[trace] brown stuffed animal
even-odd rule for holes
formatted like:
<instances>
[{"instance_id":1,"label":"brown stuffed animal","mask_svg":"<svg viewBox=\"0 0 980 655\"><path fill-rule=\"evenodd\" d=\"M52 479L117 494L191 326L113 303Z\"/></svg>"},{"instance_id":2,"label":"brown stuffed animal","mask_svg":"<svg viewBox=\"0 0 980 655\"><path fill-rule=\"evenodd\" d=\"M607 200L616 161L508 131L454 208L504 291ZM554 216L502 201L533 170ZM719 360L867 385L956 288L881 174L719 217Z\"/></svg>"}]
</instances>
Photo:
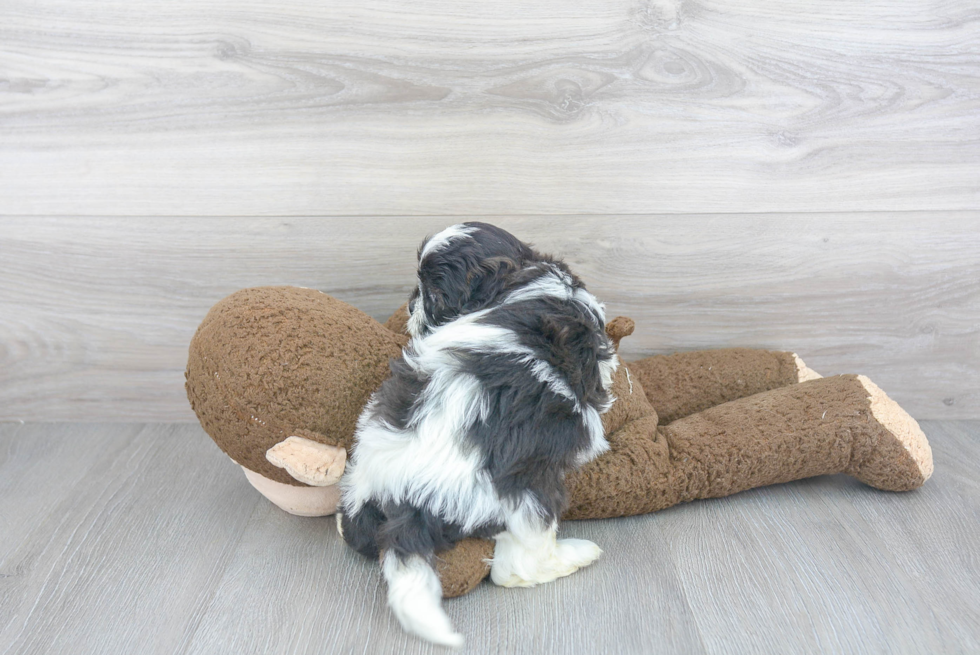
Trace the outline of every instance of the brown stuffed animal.
<instances>
[{"instance_id":1,"label":"brown stuffed animal","mask_svg":"<svg viewBox=\"0 0 980 655\"><path fill-rule=\"evenodd\" d=\"M731 349L651 357L619 366L613 387L616 403L602 418L611 450L573 474L568 481L571 503L563 518L578 519L623 516L653 512L681 502L728 495L752 488L824 474L846 473L879 490L902 491L919 488L933 473L931 448L916 422L866 377L851 375L821 378L792 353ZM353 440L357 418L371 394L389 374L389 359L397 357L408 340L404 330L407 315L402 307L383 325L356 309L319 291L290 287L265 287L242 290L217 303L209 312L191 342L186 377L187 396L205 431L244 470L251 484L285 511L317 517L335 512L339 496L337 485ZM469 538L440 556L439 572L446 598L466 593L488 575L494 542ZM633 331L633 321L622 316L608 323L607 332L616 344Z\"/></svg>"}]
</instances>

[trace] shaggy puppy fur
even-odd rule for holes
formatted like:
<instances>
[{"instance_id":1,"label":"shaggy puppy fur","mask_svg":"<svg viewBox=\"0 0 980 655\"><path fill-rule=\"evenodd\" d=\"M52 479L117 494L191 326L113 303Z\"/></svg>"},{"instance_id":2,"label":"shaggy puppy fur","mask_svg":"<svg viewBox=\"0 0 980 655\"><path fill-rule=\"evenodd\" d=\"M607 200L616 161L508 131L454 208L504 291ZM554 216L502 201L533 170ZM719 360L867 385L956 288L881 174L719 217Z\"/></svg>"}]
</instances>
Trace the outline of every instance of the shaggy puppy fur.
<instances>
[{"instance_id":1,"label":"shaggy puppy fur","mask_svg":"<svg viewBox=\"0 0 980 655\"><path fill-rule=\"evenodd\" d=\"M441 585L433 567L435 555L468 535L496 538L491 578L504 586L530 586L567 575L595 560L602 551L586 540L556 539L557 521L567 502L564 475L608 449L600 417L612 402L609 390L618 361L605 330L604 308L563 262L537 252L504 230L479 222L452 226L425 241L419 249L418 286L411 296L408 328L413 339L391 366L392 375L372 397L359 419L355 444L344 480L340 529L349 544L368 557L379 558L389 590L389 604L405 629L431 641L453 647L463 644L441 607Z\"/></svg>"}]
</instances>

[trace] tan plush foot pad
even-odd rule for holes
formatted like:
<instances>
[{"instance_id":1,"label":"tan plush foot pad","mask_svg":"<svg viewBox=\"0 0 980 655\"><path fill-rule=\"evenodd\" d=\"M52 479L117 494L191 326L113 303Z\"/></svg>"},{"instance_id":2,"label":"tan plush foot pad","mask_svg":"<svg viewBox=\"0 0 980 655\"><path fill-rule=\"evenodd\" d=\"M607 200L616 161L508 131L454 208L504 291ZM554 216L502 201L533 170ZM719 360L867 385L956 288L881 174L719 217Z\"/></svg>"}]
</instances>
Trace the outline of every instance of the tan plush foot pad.
<instances>
[{"instance_id":1,"label":"tan plush foot pad","mask_svg":"<svg viewBox=\"0 0 980 655\"><path fill-rule=\"evenodd\" d=\"M872 415L883 429L883 439L877 443L871 456L850 466L846 472L867 484L880 489L894 491L906 491L920 487L933 474L933 461L931 449L926 437L916 421L866 376L856 376L868 393Z\"/></svg>"},{"instance_id":2,"label":"tan plush foot pad","mask_svg":"<svg viewBox=\"0 0 980 655\"><path fill-rule=\"evenodd\" d=\"M809 368L801 358L796 353L792 353L792 356L796 365L798 373L798 382L803 382L815 379L821 379L823 376Z\"/></svg>"}]
</instances>

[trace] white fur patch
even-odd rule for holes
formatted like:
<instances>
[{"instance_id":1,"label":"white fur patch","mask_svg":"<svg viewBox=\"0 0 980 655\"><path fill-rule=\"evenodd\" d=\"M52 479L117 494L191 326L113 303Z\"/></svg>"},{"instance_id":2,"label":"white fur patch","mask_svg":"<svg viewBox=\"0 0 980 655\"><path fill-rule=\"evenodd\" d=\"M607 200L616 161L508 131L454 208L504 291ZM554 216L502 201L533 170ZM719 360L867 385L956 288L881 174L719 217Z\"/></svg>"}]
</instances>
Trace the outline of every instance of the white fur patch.
<instances>
[{"instance_id":1,"label":"white fur patch","mask_svg":"<svg viewBox=\"0 0 980 655\"><path fill-rule=\"evenodd\" d=\"M406 327L409 333L413 338L417 338L421 335L425 325L425 316L422 283L418 281L419 296L415 303L415 311L409 311L409 318Z\"/></svg>"},{"instance_id":2,"label":"white fur patch","mask_svg":"<svg viewBox=\"0 0 980 655\"><path fill-rule=\"evenodd\" d=\"M406 631L436 644L453 647L461 647L464 642L463 636L455 632L448 617L441 606L442 588L436 573L420 556L415 555L402 562L391 552L385 552L382 561L382 571L388 585L388 603L399 622Z\"/></svg>"},{"instance_id":3,"label":"white fur patch","mask_svg":"<svg viewBox=\"0 0 980 655\"><path fill-rule=\"evenodd\" d=\"M523 502L506 514L507 531L494 536L496 542L491 567L491 578L495 584L510 587L530 587L566 576L596 560L602 552L597 545L590 541L578 539L556 539L557 523L545 525L534 509L534 503L526 497Z\"/></svg>"},{"instance_id":4,"label":"white fur patch","mask_svg":"<svg viewBox=\"0 0 980 655\"><path fill-rule=\"evenodd\" d=\"M572 288L561 279L559 271L553 269L550 273L543 275L524 286L511 292L503 302L505 305L539 298L548 297L566 301L572 300L573 296Z\"/></svg>"},{"instance_id":5,"label":"white fur patch","mask_svg":"<svg viewBox=\"0 0 980 655\"><path fill-rule=\"evenodd\" d=\"M480 452L466 447L464 435L478 419L487 415L488 404L476 377L459 371L461 364L449 349L460 346L475 350L489 348L492 343L514 336L506 329L472 323L479 315L473 314L450 323L415 341L404 353L406 363L429 379L416 412L404 430L400 430L373 416L375 397L371 400L359 419L355 445L346 476L342 482L344 508L355 513L368 501L409 503L471 530L482 524L500 521L500 501L486 472L481 469Z\"/></svg>"},{"instance_id":6,"label":"white fur patch","mask_svg":"<svg viewBox=\"0 0 980 655\"><path fill-rule=\"evenodd\" d=\"M406 502L471 530L482 524L500 520L500 502L487 473L481 469L480 454L474 449L465 451L462 436L485 408L479 383L473 376L439 371L434 374L429 386L438 388L439 400L424 403L424 408L406 430L398 430L378 419L362 415L348 473L342 482L344 491L343 502L346 511L356 513L368 501L401 503Z\"/></svg>"},{"instance_id":7,"label":"white fur patch","mask_svg":"<svg viewBox=\"0 0 980 655\"><path fill-rule=\"evenodd\" d=\"M600 412L594 408L588 407L583 413L583 420L586 426L590 436L590 440L588 449L579 454L576 460L576 466L581 466L591 461L609 450L610 446L606 438Z\"/></svg>"},{"instance_id":8,"label":"white fur patch","mask_svg":"<svg viewBox=\"0 0 980 655\"><path fill-rule=\"evenodd\" d=\"M436 252L448 246L451 241L461 238L471 238L472 233L478 230L476 227L468 226L461 224L457 224L446 228L432 237L426 242L420 255L420 260L425 258L429 254Z\"/></svg>"},{"instance_id":9,"label":"white fur patch","mask_svg":"<svg viewBox=\"0 0 980 655\"><path fill-rule=\"evenodd\" d=\"M614 354L610 360L599 361L598 365L600 372L601 380L603 387L606 391L610 390L613 384L613 377L619 365L618 355Z\"/></svg>"},{"instance_id":10,"label":"white fur patch","mask_svg":"<svg viewBox=\"0 0 980 655\"><path fill-rule=\"evenodd\" d=\"M605 305L599 301L595 296L584 289L575 289L574 299L579 302L587 306L598 318L604 325L606 318L605 309Z\"/></svg>"}]
</instances>

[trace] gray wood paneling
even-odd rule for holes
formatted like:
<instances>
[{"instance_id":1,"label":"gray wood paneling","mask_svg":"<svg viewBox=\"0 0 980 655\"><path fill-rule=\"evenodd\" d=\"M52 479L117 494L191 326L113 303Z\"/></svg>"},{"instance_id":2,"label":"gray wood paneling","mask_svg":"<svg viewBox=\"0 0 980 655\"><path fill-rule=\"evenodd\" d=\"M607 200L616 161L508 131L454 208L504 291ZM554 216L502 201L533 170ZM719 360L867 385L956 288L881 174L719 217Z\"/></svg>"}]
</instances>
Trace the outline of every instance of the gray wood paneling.
<instances>
[{"instance_id":1,"label":"gray wood paneling","mask_svg":"<svg viewBox=\"0 0 980 655\"><path fill-rule=\"evenodd\" d=\"M494 221L542 248L563 255L608 306L609 313L633 316L639 327L623 345L626 358L687 349L740 346L793 350L823 374L866 373L916 417L977 417L980 409L980 212L935 214L927 213L760 215L498 217ZM9 217L0 220L0 418L37 420L193 420L182 387L187 344L208 308L223 296L248 285L289 284L318 288L349 302L382 320L406 298L413 281L415 247L423 236L455 221L451 218L201 218Z\"/></svg>"},{"instance_id":2,"label":"gray wood paneling","mask_svg":"<svg viewBox=\"0 0 980 655\"><path fill-rule=\"evenodd\" d=\"M519 2L360 0L251 2L212 0L78 2L74 0L4 0L0 13L0 214L181 215L467 215L593 213L945 210L978 208L980 156L980 29L975 0L801 3L647 0Z\"/></svg>"},{"instance_id":3,"label":"gray wood paneling","mask_svg":"<svg viewBox=\"0 0 980 655\"><path fill-rule=\"evenodd\" d=\"M761 655L792 653L976 653L980 648L980 566L975 545L980 537L980 421L923 422L935 454L935 475L920 491L898 494L875 491L845 476L821 477L679 506L645 517L563 523L562 534L595 540L605 551L599 562L567 578L532 589L503 589L488 583L445 605L455 625L468 639L463 653L617 653L757 653ZM445 653L403 633L391 615L377 565L353 553L337 536L332 518L313 519L288 516L262 499L196 425L0 425L0 516L19 529L0 531L0 654L87 655L97 653Z\"/></svg>"}]
</instances>

